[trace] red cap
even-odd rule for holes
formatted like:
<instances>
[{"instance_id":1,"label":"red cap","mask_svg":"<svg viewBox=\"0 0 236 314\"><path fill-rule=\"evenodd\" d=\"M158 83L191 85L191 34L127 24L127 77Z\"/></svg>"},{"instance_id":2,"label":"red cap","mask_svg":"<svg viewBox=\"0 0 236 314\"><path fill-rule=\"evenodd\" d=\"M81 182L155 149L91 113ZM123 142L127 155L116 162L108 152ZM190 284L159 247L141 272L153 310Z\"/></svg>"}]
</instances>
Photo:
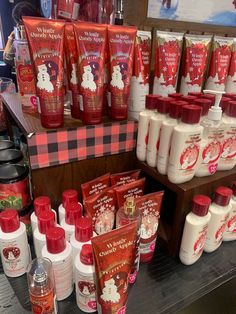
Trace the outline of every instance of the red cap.
<instances>
[{"instance_id":1,"label":"red cap","mask_svg":"<svg viewBox=\"0 0 236 314\"><path fill-rule=\"evenodd\" d=\"M72 189L68 189L68 190L63 191L62 196L62 203L64 208L65 208L67 204L71 203L75 203L78 202L78 192L76 190Z\"/></svg>"},{"instance_id":2,"label":"red cap","mask_svg":"<svg viewBox=\"0 0 236 314\"><path fill-rule=\"evenodd\" d=\"M38 228L40 233L45 234L48 229L55 226L55 215L53 211L49 210L46 210L42 212L38 215Z\"/></svg>"},{"instance_id":3,"label":"red cap","mask_svg":"<svg viewBox=\"0 0 236 314\"><path fill-rule=\"evenodd\" d=\"M211 199L209 197L200 194L193 197L193 203L192 212L197 215L199 216L203 216L207 215L209 207L211 203Z\"/></svg>"},{"instance_id":4,"label":"red cap","mask_svg":"<svg viewBox=\"0 0 236 314\"><path fill-rule=\"evenodd\" d=\"M221 186L216 189L215 194L214 202L218 205L222 206L226 206L228 205L233 192L231 189L223 186Z\"/></svg>"},{"instance_id":5,"label":"red cap","mask_svg":"<svg viewBox=\"0 0 236 314\"><path fill-rule=\"evenodd\" d=\"M189 95L186 96L184 96L183 95L182 100L188 102L188 104L192 104L195 102L193 101L197 99L197 97Z\"/></svg>"},{"instance_id":6,"label":"red cap","mask_svg":"<svg viewBox=\"0 0 236 314\"><path fill-rule=\"evenodd\" d=\"M225 110L226 115L231 116L229 117L234 117L235 119L236 115L236 101L230 101L229 100L228 105Z\"/></svg>"},{"instance_id":7,"label":"red cap","mask_svg":"<svg viewBox=\"0 0 236 314\"><path fill-rule=\"evenodd\" d=\"M67 205L65 209L65 222L70 225L75 225L76 220L82 216L82 205L79 203L71 203Z\"/></svg>"},{"instance_id":8,"label":"red cap","mask_svg":"<svg viewBox=\"0 0 236 314\"><path fill-rule=\"evenodd\" d=\"M222 109L222 110L224 113L226 109L228 106L230 100L231 102L231 99L227 97L222 97L221 100L220 105Z\"/></svg>"},{"instance_id":9,"label":"red cap","mask_svg":"<svg viewBox=\"0 0 236 314\"><path fill-rule=\"evenodd\" d=\"M236 196L236 181L234 181L232 187L233 195Z\"/></svg>"},{"instance_id":10,"label":"red cap","mask_svg":"<svg viewBox=\"0 0 236 314\"><path fill-rule=\"evenodd\" d=\"M156 95L152 94L148 94L150 95L146 95L146 99L145 108L148 109L153 110L157 108L157 105L158 99L162 96L157 94Z\"/></svg>"},{"instance_id":11,"label":"red cap","mask_svg":"<svg viewBox=\"0 0 236 314\"><path fill-rule=\"evenodd\" d=\"M39 215L41 211L50 210L51 210L51 202L49 197L47 196L41 196L36 198L35 197L34 204L34 211L36 216L38 216Z\"/></svg>"},{"instance_id":12,"label":"red cap","mask_svg":"<svg viewBox=\"0 0 236 314\"><path fill-rule=\"evenodd\" d=\"M169 115L171 118L178 119L180 118L182 113L182 109L183 105L182 106L182 101L172 101L171 103L170 101Z\"/></svg>"},{"instance_id":13,"label":"red cap","mask_svg":"<svg viewBox=\"0 0 236 314\"><path fill-rule=\"evenodd\" d=\"M54 254L60 253L64 251L66 247L65 232L63 228L59 227L52 227L46 231L46 243L48 252Z\"/></svg>"},{"instance_id":14,"label":"red cap","mask_svg":"<svg viewBox=\"0 0 236 314\"><path fill-rule=\"evenodd\" d=\"M80 254L80 258L81 262L82 263L86 265L93 265L93 260L92 245L90 244L84 244L82 247Z\"/></svg>"},{"instance_id":15,"label":"red cap","mask_svg":"<svg viewBox=\"0 0 236 314\"><path fill-rule=\"evenodd\" d=\"M183 94L179 93L171 93L167 95L169 96L167 97L171 97L177 100L180 100L182 98Z\"/></svg>"},{"instance_id":16,"label":"red cap","mask_svg":"<svg viewBox=\"0 0 236 314\"><path fill-rule=\"evenodd\" d=\"M82 242L86 242L90 240L93 235L93 232L92 219L87 217L81 217L77 219L75 226L75 237L77 241Z\"/></svg>"},{"instance_id":17,"label":"red cap","mask_svg":"<svg viewBox=\"0 0 236 314\"><path fill-rule=\"evenodd\" d=\"M174 101L173 100L173 98L169 97L160 97L158 102L157 104L157 108L156 108L158 112L163 114L167 114L169 111L170 102Z\"/></svg>"},{"instance_id":18,"label":"red cap","mask_svg":"<svg viewBox=\"0 0 236 314\"><path fill-rule=\"evenodd\" d=\"M196 98L201 98L203 94L202 92L189 92L188 95L198 97Z\"/></svg>"},{"instance_id":19,"label":"red cap","mask_svg":"<svg viewBox=\"0 0 236 314\"><path fill-rule=\"evenodd\" d=\"M226 93L222 95L226 98L232 99L230 100L235 100L236 94L236 93Z\"/></svg>"},{"instance_id":20,"label":"red cap","mask_svg":"<svg viewBox=\"0 0 236 314\"><path fill-rule=\"evenodd\" d=\"M211 100L212 104L212 107L215 103L215 95L211 94L203 94L201 98L203 98Z\"/></svg>"},{"instance_id":21,"label":"red cap","mask_svg":"<svg viewBox=\"0 0 236 314\"><path fill-rule=\"evenodd\" d=\"M20 225L20 223L19 216L17 211L12 209L5 209L0 215L0 222L1 228L4 233L10 233L15 231L19 229Z\"/></svg>"},{"instance_id":22,"label":"red cap","mask_svg":"<svg viewBox=\"0 0 236 314\"><path fill-rule=\"evenodd\" d=\"M200 106L194 105L186 105L182 107L182 114L181 118L182 122L189 124L195 124L199 122L200 120L202 108Z\"/></svg>"},{"instance_id":23,"label":"red cap","mask_svg":"<svg viewBox=\"0 0 236 314\"><path fill-rule=\"evenodd\" d=\"M196 99L194 102L194 104L200 106L202 109L202 116L205 116L208 112L212 105L212 104L211 100L203 98L198 98L200 99Z\"/></svg>"}]
</instances>

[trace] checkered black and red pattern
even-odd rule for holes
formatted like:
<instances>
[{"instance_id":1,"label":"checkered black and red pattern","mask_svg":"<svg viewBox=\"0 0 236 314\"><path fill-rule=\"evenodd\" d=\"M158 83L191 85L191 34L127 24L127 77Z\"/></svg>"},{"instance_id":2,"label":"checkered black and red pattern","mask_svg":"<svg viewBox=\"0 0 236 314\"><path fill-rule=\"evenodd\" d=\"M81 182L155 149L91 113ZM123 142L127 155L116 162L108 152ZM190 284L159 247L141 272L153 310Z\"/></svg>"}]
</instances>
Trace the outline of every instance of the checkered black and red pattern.
<instances>
[{"instance_id":1,"label":"checkered black and red pattern","mask_svg":"<svg viewBox=\"0 0 236 314\"><path fill-rule=\"evenodd\" d=\"M137 124L133 121L123 121L119 122L112 122L96 125L86 126L64 130L55 130L37 133L30 138L28 138L28 145L31 167L33 169L42 168L76 161L91 158L105 156L125 152L132 151L136 144L136 138Z\"/></svg>"}]
</instances>

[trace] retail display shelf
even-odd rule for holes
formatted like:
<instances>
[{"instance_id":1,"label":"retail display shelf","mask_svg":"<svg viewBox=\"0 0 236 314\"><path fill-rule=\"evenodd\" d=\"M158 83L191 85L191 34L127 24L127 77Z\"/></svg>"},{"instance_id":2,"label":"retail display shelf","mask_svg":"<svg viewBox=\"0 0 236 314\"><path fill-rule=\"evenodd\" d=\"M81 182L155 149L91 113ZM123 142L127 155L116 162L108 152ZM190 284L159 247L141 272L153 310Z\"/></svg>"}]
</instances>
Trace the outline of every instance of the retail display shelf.
<instances>
[{"instance_id":1,"label":"retail display shelf","mask_svg":"<svg viewBox=\"0 0 236 314\"><path fill-rule=\"evenodd\" d=\"M191 303L205 295L236 276L236 241L229 243L223 243L218 250L210 254L204 253L200 260L192 266L185 266L181 264L179 260L168 256L158 247L152 262L141 265L137 281L131 288L128 303L127 314L135 314L139 313L152 314L163 314L174 313L186 307ZM4 314L10 314L17 310L21 304L22 313L30 313L30 307L26 277L25 275L18 278L7 278L20 304L17 303L15 299L4 309ZM82 313L76 305L75 292L64 301L58 302L59 312L61 314L72 313L70 314ZM3 305L4 296L7 297L8 290L3 290L0 302L0 310ZM6 281L6 277L2 278Z\"/></svg>"}]
</instances>

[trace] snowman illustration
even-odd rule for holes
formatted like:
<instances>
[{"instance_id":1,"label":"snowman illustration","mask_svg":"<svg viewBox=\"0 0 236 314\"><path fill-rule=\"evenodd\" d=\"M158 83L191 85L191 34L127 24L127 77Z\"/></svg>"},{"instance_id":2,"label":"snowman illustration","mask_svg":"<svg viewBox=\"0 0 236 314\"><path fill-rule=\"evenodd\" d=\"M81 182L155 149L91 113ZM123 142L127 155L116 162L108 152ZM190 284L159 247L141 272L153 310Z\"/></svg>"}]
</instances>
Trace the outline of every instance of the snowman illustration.
<instances>
[{"instance_id":1,"label":"snowman illustration","mask_svg":"<svg viewBox=\"0 0 236 314\"><path fill-rule=\"evenodd\" d=\"M77 83L77 77L76 64L72 64L72 69L70 81L72 85L73 84L76 85Z\"/></svg>"},{"instance_id":2,"label":"snowman illustration","mask_svg":"<svg viewBox=\"0 0 236 314\"><path fill-rule=\"evenodd\" d=\"M110 302L115 303L119 302L120 298L120 294L117 291L118 289L116 285L115 286L115 281L112 277L111 279L107 280L104 282L105 286L102 290L102 292L101 299L106 302Z\"/></svg>"},{"instance_id":3,"label":"snowman illustration","mask_svg":"<svg viewBox=\"0 0 236 314\"><path fill-rule=\"evenodd\" d=\"M37 87L42 90L44 90L48 92L53 92L54 90L54 88L52 82L50 80L50 76L47 70L47 66L44 64L37 66L38 67L37 82Z\"/></svg>"},{"instance_id":4,"label":"snowman illustration","mask_svg":"<svg viewBox=\"0 0 236 314\"><path fill-rule=\"evenodd\" d=\"M118 89L123 90L124 88L124 82L122 80L122 74L120 70L120 66L119 65L115 65L114 67L113 65L113 70L111 83L110 83L113 87L117 87Z\"/></svg>"},{"instance_id":5,"label":"snowman illustration","mask_svg":"<svg viewBox=\"0 0 236 314\"><path fill-rule=\"evenodd\" d=\"M94 78L91 67L92 66L88 65L83 67L84 73L82 75L82 81L81 85L84 89L88 89L93 92L96 91L96 83L94 82Z\"/></svg>"}]
</instances>

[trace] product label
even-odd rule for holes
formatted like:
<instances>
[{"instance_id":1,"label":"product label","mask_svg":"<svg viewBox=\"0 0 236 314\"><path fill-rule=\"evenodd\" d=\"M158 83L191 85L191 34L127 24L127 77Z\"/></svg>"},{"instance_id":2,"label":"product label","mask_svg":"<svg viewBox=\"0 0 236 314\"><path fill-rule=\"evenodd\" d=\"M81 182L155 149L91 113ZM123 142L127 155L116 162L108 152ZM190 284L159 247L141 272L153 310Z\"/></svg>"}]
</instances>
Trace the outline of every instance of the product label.
<instances>
[{"instance_id":1,"label":"product label","mask_svg":"<svg viewBox=\"0 0 236 314\"><path fill-rule=\"evenodd\" d=\"M32 308L32 313L35 314L56 314L57 312L56 308L54 306L54 295L53 290L46 295L42 296L35 295L30 293L30 300Z\"/></svg>"},{"instance_id":2,"label":"product label","mask_svg":"<svg viewBox=\"0 0 236 314\"><path fill-rule=\"evenodd\" d=\"M4 272L8 275L13 277L17 277L25 272L29 262L29 253L26 233L23 234L12 240L3 240L4 234L0 231L1 240L0 242L1 256Z\"/></svg>"},{"instance_id":3,"label":"product label","mask_svg":"<svg viewBox=\"0 0 236 314\"><path fill-rule=\"evenodd\" d=\"M83 197L84 200L89 197L93 195L96 195L100 193L110 186L110 173L108 173L93 180L85 183L81 185L81 186Z\"/></svg>"},{"instance_id":4,"label":"product label","mask_svg":"<svg viewBox=\"0 0 236 314\"><path fill-rule=\"evenodd\" d=\"M79 3L75 3L79 0L76 1L72 0L69 1L59 0L57 6L57 16L63 18L70 20L72 19L75 20L78 18L79 7Z\"/></svg>"},{"instance_id":5,"label":"product label","mask_svg":"<svg viewBox=\"0 0 236 314\"><path fill-rule=\"evenodd\" d=\"M73 289L73 284L72 265L73 267L72 258L70 254L69 256L64 259L61 261L52 261L53 271L54 275L55 283L56 296L58 300L61 300L65 298L65 296L69 296L68 291L72 291Z\"/></svg>"},{"instance_id":6,"label":"product label","mask_svg":"<svg viewBox=\"0 0 236 314\"><path fill-rule=\"evenodd\" d=\"M190 92L196 92L201 91L202 85L207 63L207 56L208 56L211 39L211 37L205 38L207 37L191 37L186 34L186 48L185 46L183 65L182 72L181 87L180 92L186 95Z\"/></svg>"},{"instance_id":7,"label":"product label","mask_svg":"<svg viewBox=\"0 0 236 314\"><path fill-rule=\"evenodd\" d=\"M154 91L155 94L160 94L166 97L170 93L175 92L181 53L183 36L180 34L176 35L172 35L167 33L157 33L157 38L155 56L155 68Z\"/></svg>"},{"instance_id":8,"label":"product label","mask_svg":"<svg viewBox=\"0 0 236 314\"><path fill-rule=\"evenodd\" d=\"M128 171L128 172L114 174L110 176L111 183L112 187L114 185L119 186L127 184L135 181L139 178L140 172L140 170L136 170L132 171Z\"/></svg>"},{"instance_id":9,"label":"product label","mask_svg":"<svg viewBox=\"0 0 236 314\"><path fill-rule=\"evenodd\" d=\"M231 56L231 52L233 41L233 39L223 39L215 37L214 42L213 50L211 58L210 66L209 71L209 76L207 80L206 87L207 89L220 90L224 90L230 63Z\"/></svg>"},{"instance_id":10,"label":"product label","mask_svg":"<svg viewBox=\"0 0 236 314\"><path fill-rule=\"evenodd\" d=\"M24 179L24 180L10 184L0 184L0 210L2 210L8 208L19 210L23 208L27 205L28 205L30 201L29 188L29 184L28 177Z\"/></svg>"},{"instance_id":11,"label":"product label","mask_svg":"<svg viewBox=\"0 0 236 314\"><path fill-rule=\"evenodd\" d=\"M226 87L226 92L230 93L231 92L235 92L236 88L236 42L234 39L234 43L232 48L232 52L230 64L227 80Z\"/></svg>"},{"instance_id":12,"label":"product label","mask_svg":"<svg viewBox=\"0 0 236 314\"><path fill-rule=\"evenodd\" d=\"M95 290L96 290L94 281L93 276L89 277L90 276L84 276L80 273L78 273L78 276L76 282L76 295L77 303L80 309L85 312L92 312L96 311L97 307L96 297L95 294Z\"/></svg>"},{"instance_id":13,"label":"product label","mask_svg":"<svg viewBox=\"0 0 236 314\"><path fill-rule=\"evenodd\" d=\"M236 127L232 126L228 128L225 133L225 139L223 142L222 147L222 151L220 159L221 164L228 165L234 165L236 157Z\"/></svg>"}]
</instances>

